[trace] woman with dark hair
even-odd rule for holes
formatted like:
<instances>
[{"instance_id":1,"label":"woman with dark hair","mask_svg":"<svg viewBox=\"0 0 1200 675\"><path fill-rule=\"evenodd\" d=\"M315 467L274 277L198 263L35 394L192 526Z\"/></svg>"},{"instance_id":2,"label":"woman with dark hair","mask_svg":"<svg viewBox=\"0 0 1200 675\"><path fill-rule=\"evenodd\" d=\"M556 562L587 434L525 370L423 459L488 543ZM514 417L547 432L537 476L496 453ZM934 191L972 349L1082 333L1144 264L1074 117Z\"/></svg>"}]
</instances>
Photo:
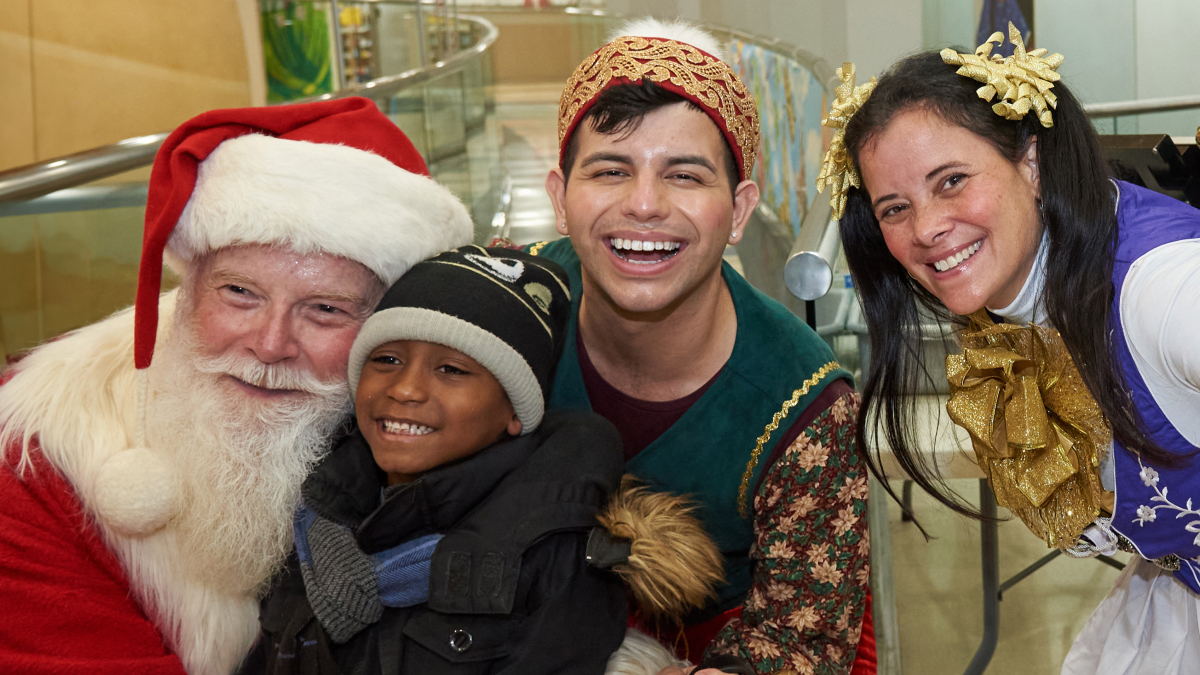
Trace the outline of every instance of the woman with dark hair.
<instances>
[{"instance_id":1,"label":"woman with dark hair","mask_svg":"<svg viewBox=\"0 0 1200 675\"><path fill-rule=\"evenodd\" d=\"M977 457L998 499L1048 544L1078 558L1113 552L1119 547L1137 554L1073 645L1064 673L1193 673L1200 663L1200 504L1200 422L1200 311L1200 210L1140 187L1111 179L1095 132L1082 108L1055 71L1063 56L1025 50L1018 32L1009 27L1015 55L1004 60L990 54L998 32L973 55L947 51L916 54L895 64L879 80L854 88L852 63L838 71L843 83L826 125L837 128L817 186L831 185L844 247L870 330L871 356L859 414L858 445L876 477L884 479L879 451L886 444L908 476L945 505L966 516L979 514L945 486L931 460L920 452L914 424L916 392L931 376L922 358L923 327L936 318L954 323L963 351L946 358L952 395L947 408L952 419L970 432Z\"/></svg>"}]
</instances>

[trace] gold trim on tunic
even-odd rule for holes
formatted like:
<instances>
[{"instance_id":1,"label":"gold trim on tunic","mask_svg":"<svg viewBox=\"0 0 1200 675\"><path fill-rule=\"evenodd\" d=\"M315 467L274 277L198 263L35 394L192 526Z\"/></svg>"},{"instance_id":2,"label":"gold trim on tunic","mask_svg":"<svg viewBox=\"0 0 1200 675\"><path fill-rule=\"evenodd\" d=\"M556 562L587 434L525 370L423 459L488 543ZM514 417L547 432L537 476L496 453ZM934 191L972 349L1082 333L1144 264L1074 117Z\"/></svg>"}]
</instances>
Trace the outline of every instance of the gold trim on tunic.
<instances>
[{"instance_id":1,"label":"gold trim on tunic","mask_svg":"<svg viewBox=\"0 0 1200 675\"><path fill-rule=\"evenodd\" d=\"M831 361L820 368L808 379L803 382L801 387L794 391L790 399L784 401L781 410L773 415L771 422L766 425L764 433L757 439L756 446L752 452L739 487L738 506L741 517L747 518L749 514L748 490L749 482L758 463L765 444L769 441L772 434L778 427L781 420L787 416L791 408L797 405L799 399L806 395L810 390L814 386L834 370L839 369L840 365L835 361Z\"/></svg>"}]
</instances>

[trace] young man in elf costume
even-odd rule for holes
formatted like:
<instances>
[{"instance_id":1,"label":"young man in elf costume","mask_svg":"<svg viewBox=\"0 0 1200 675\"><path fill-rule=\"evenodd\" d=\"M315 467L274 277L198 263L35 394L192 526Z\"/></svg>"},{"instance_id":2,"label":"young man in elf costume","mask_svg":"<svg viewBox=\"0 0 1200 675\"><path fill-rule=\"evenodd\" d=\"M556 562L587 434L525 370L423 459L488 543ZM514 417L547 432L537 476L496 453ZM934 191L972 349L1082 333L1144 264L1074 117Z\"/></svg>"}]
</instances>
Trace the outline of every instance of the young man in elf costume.
<instances>
[{"instance_id":1,"label":"young man in elf costume","mask_svg":"<svg viewBox=\"0 0 1200 675\"><path fill-rule=\"evenodd\" d=\"M160 149L151 178L136 306L37 348L4 374L0 392L0 672L223 675L232 672L258 637L259 596L288 551L299 487L350 408L345 366L355 335L387 286L422 259L469 242L474 228L464 206L430 178L422 159L405 136L365 98L282 107L211 111L177 128ZM160 296L163 256L182 281L178 290Z\"/></svg>"},{"instance_id":2,"label":"young man in elf costume","mask_svg":"<svg viewBox=\"0 0 1200 675\"><path fill-rule=\"evenodd\" d=\"M822 340L786 309L757 291L721 259L726 244L736 244L760 196L750 176L760 136L756 103L710 36L694 28L648 20L635 23L583 62L568 81L559 106L560 165L546 179L563 240L530 246L530 252L560 262L572 279L574 308L550 403L551 408L590 408L613 422L622 436L628 471L662 489L697 497L701 518L726 558L727 581L716 602L686 620L686 648L693 663L706 654L735 654L759 672L846 673L854 662L868 608L867 476L855 454L854 435L858 395ZM859 650L863 672L874 672L873 636Z\"/></svg>"}]
</instances>

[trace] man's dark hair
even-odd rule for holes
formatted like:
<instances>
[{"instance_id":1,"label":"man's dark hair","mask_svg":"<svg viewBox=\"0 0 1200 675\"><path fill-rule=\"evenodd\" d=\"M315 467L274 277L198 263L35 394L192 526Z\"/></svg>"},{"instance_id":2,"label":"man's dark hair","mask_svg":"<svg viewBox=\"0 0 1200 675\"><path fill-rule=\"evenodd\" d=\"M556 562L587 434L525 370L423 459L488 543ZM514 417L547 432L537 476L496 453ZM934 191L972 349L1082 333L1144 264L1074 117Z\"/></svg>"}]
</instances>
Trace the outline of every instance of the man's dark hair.
<instances>
[{"instance_id":1,"label":"man's dark hair","mask_svg":"<svg viewBox=\"0 0 1200 675\"><path fill-rule=\"evenodd\" d=\"M592 130L604 135L627 135L636 131L647 114L668 106L683 102L699 112L705 112L692 101L649 80L642 80L640 84L624 83L610 87L599 94L596 101L576 127L591 123ZM739 182L739 171L737 161L727 140L722 133L725 169L733 195ZM577 134L573 133L563 153L561 166L564 176L564 182L568 181L578 150Z\"/></svg>"}]
</instances>

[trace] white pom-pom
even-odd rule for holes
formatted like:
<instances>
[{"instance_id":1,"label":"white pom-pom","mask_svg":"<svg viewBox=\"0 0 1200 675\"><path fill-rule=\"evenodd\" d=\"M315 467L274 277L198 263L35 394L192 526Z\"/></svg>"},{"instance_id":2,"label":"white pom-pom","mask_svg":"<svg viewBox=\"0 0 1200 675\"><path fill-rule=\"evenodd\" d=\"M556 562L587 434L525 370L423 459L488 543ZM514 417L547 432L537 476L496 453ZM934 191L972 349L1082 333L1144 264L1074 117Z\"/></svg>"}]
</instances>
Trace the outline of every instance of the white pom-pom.
<instances>
[{"instance_id":1,"label":"white pom-pom","mask_svg":"<svg viewBox=\"0 0 1200 675\"><path fill-rule=\"evenodd\" d=\"M181 500L179 480L174 467L159 454L148 448L138 447L122 451L109 458L100 469L93 495L93 505L101 521L121 534L136 537L146 536L162 528L180 510Z\"/></svg>"},{"instance_id":2,"label":"white pom-pom","mask_svg":"<svg viewBox=\"0 0 1200 675\"><path fill-rule=\"evenodd\" d=\"M728 63L728 59L724 49L719 41L705 30L680 20L662 20L652 17L645 17L625 22L610 36L610 40L618 37L627 36L663 38L690 45L710 54Z\"/></svg>"}]
</instances>

